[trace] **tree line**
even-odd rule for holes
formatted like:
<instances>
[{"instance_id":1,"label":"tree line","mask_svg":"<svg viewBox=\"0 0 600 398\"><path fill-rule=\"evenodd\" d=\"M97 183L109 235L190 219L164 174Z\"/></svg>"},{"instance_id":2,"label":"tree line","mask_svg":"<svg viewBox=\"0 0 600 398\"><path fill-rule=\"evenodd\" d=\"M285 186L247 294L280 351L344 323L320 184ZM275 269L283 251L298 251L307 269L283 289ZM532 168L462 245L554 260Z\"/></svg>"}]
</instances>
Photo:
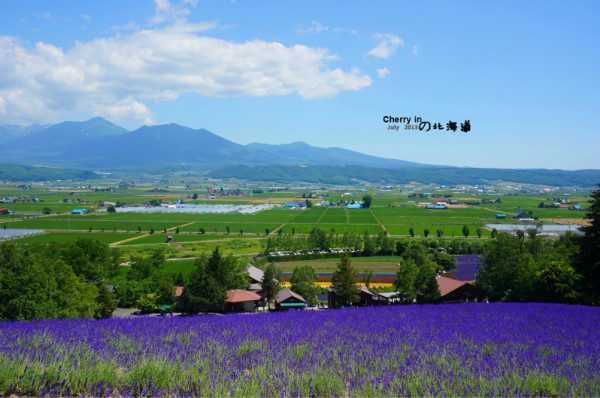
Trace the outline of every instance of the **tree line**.
<instances>
[{"instance_id":1,"label":"tree line","mask_svg":"<svg viewBox=\"0 0 600 398\"><path fill-rule=\"evenodd\" d=\"M110 317L115 307L112 299L105 284L105 278L116 275L118 265L119 254L117 249L110 250L107 245L90 239L79 239L74 242L44 245L22 245L10 243L0 245L0 320L27 320L43 318L59 318L88 317L103 318Z\"/></svg>"},{"instance_id":2,"label":"tree line","mask_svg":"<svg viewBox=\"0 0 600 398\"><path fill-rule=\"evenodd\" d=\"M382 230L375 237L367 233L361 234L347 231L343 234L337 234L334 229L327 231L315 226L308 235L282 234L271 236L263 243L263 252L267 254L279 251L290 252L299 252L309 250L329 250L333 248L340 248L353 249L360 252L362 256L386 255L400 255L409 242L410 238L392 238ZM430 248L442 248L450 254L481 254L483 242L475 240L467 240L459 238L442 238L443 231L437 231L438 238L424 240ZM469 230L465 225L462 235L469 236ZM482 231L476 231L479 235Z\"/></svg>"}]
</instances>

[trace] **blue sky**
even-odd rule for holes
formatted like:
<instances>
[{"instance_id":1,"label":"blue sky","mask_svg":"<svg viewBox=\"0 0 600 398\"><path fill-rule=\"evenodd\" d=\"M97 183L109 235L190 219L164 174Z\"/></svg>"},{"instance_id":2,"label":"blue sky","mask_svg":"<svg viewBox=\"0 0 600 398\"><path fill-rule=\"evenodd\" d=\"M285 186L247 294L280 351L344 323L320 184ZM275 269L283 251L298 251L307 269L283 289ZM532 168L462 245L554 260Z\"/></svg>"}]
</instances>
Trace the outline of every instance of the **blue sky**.
<instances>
[{"instance_id":1,"label":"blue sky","mask_svg":"<svg viewBox=\"0 0 600 398\"><path fill-rule=\"evenodd\" d=\"M56 123L67 120L85 120L98 115L132 130L144 124L175 123L194 128L204 128L240 144L259 142L274 144L302 141L321 147L336 146L379 156L433 164L479 167L573 169L600 168L600 1L338 1L174 1L24 1L3 2L0 17L0 124ZM383 116L420 118L435 123L471 121L471 132L403 130L405 123L396 123L400 130L389 130Z\"/></svg>"}]
</instances>

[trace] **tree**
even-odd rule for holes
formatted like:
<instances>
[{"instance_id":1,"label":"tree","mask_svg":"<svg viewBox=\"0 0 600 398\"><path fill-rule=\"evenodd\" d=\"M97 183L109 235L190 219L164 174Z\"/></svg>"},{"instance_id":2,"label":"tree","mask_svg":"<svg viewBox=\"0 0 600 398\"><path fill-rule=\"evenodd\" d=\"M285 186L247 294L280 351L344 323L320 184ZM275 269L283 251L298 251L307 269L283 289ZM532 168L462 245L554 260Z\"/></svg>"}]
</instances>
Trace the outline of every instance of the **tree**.
<instances>
[{"instance_id":1,"label":"tree","mask_svg":"<svg viewBox=\"0 0 600 398\"><path fill-rule=\"evenodd\" d=\"M416 294L415 283L418 272L418 269L413 259L409 259L407 260L402 260L398 265L398 269L396 278L394 282L394 288L400 293L402 303L412 303L416 298Z\"/></svg>"},{"instance_id":2,"label":"tree","mask_svg":"<svg viewBox=\"0 0 600 398\"><path fill-rule=\"evenodd\" d=\"M590 195L590 204L585 218L590 221L589 225L580 228L584 235L577 240L577 245L579 248L579 252L575 257L573 263L575 269L582 277L578 284L579 289L582 294L583 302L587 304L600 305L600 184L597 184L599 188Z\"/></svg>"},{"instance_id":3,"label":"tree","mask_svg":"<svg viewBox=\"0 0 600 398\"><path fill-rule=\"evenodd\" d=\"M548 302L573 303L578 302L580 295L576 288L581 277L571 265L570 260L576 249L571 243L572 237L562 237L558 241L534 242L531 238L524 244L521 237L507 233L499 232L495 240L486 242L483 248L483 263L479 267L476 284L489 292L489 296L491 301Z\"/></svg>"},{"instance_id":4,"label":"tree","mask_svg":"<svg viewBox=\"0 0 600 398\"><path fill-rule=\"evenodd\" d=\"M469 227L467 225L463 225L462 232L466 239L467 238L468 238L470 231L469 232Z\"/></svg>"},{"instance_id":5,"label":"tree","mask_svg":"<svg viewBox=\"0 0 600 398\"><path fill-rule=\"evenodd\" d=\"M26 320L50 318L92 317L96 311L98 291L94 284L83 282L75 274L70 266L59 255L53 248L42 246L21 246L8 243L0 245L0 320Z\"/></svg>"},{"instance_id":6,"label":"tree","mask_svg":"<svg viewBox=\"0 0 600 398\"><path fill-rule=\"evenodd\" d=\"M116 212L116 208L115 207L111 205L112 206L107 207L107 213L114 213Z\"/></svg>"},{"instance_id":7,"label":"tree","mask_svg":"<svg viewBox=\"0 0 600 398\"><path fill-rule=\"evenodd\" d=\"M420 304L437 302L440 298L440 293L436 278L436 270L434 265L430 263L431 264L426 264L420 267L415 282L417 300Z\"/></svg>"},{"instance_id":8,"label":"tree","mask_svg":"<svg viewBox=\"0 0 600 398\"><path fill-rule=\"evenodd\" d=\"M306 202L306 206L307 208L311 208L313 205L311 201L307 199Z\"/></svg>"},{"instance_id":9,"label":"tree","mask_svg":"<svg viewBox=\"0 0 600 398\"><path fill-rule=\"evenodd\" d=\"M348 253L343 253L340 258L340 262L338 263L337 267L332 276L332 283L331 287L337 296L337 304L346 306L358 303L360 299L360 290L358 286L358 277L354 268L351 263L351 261Z\"/></svg>"},{"instance_id":10,"label":"tree","mask_svg":"<svg viewBox=\"0 0 600 398\"><path fill-rule=\"evenodd\" d=\"M265 228L265 235L269 235L270 232L269 228Z\"/></svg>"},{"instance_id":11,"label":"tree","mask_svg":"<svg viewBox=\"0 0 600 398\"><path fill-rule=\"evenodd\" d=\"M411 236L412 237L416 236L415 235L414 228L412 227L409 228L409 233Z\"/></svg>"},{"instance_id":12,"label":"tree","mask_svg":"<svg viewBox=\"0 0 600 398\"><path fill-rule=\"evenodd\" d=\"M363 272L363 282L367 288L370 288L370 284L372 279L374 275L373 269L371 268L364 268L362 274Z\"/></svg>"},{"instance_id":13,"label":"tree","mask_svg":"<svg viewBox=\"0 0 600 398\"><path fill-rule=\"evenodd\" d=\"M196 269L190 274L189 281L185 286L182 296L182 305L186 311L194 313L201 311L206 312L210 311L221 310L227 297L226 291L234 288L246 289L249 284L248 278L244 265L231 255L227 257L223 257L220 252L217 246L209 258L203 255L195 261Z\"/></svg>"},{"instance_id":14,"label":"tree","mask_svg":"<svg viewBox=\"0 0 600 398\"><path fill-rule=\"evenodd\" d=\"M378 254L381 255L391 255L393 252L394 248L394 244L393 242L385 231L381 231L378 235L376 241L376 242L378 249Z\"/></svg>"},{"instance_id":15,"label":"tree","mask_svg":"<svg viewBox=\"0 0 600 398\"><path fill-rule=\"evenodd\" d=\"M425 228L424 231L424 236L427 237L428 237L430 231L428 230L430 229Z\"/></svg>"},{"instance_id":16,"label":"tree","mask_svg":"<svg viewBox=\"0 0 600 398\"><path fill-rule=\"evenodd\" d=\"M310 233L308 238L310 247L315 248L321 250L329 250L331 242L325 231L319 228L313 228Z\"/></svg>"},{"instance_id":17,"label":"tree","mask_svg":"<svg viewBox=\"0 0 600 398\"><path fill-rule=\"evenodd\" d=\"M43 214L48 215L52 213L52 211L49 207L45 207L42 211Z\"/></svg>"},{"instance_id":18,"label":"tree","mask_svg":"<svg viewBox=\"0 0 600 398\"><path fill-rule=\"evenodd\" d=\"M317 295L320 289L316 284L319 277L312 266L305 265L307 266L296 266L293 271L289 281L291 285L291 290L292 290L300 295L306 300L308 304L313 305L317 304Z\"/></svg>"},{"instance_id":19,"label":"tree","mask_svg":"<svg viewBox=\"0 0 600 398\"><path fill-rule=\"evenodd\" d=\"M436 229L436 233L439 239L440 238L441 238L443 233L443 229L442 228L438 228Z\"/></svg>"},{"instance_id":20,"label":"tree","mask_svg":"<svg viewBox=\"0 0 600 398\"><path fill-rule=\"evenodd\" d=\"M175 286L184 286L185 284L185 280L183 275L180 271L175 278L174 282Z\"/></svg>"},{"instance_id":21,"label":"tree","mask_svg":"<svg viewBox=\"0 0 600 398\"><path fill-rule=\"evenodd\" d=\"M457 268L457 262L455 257L449 254L440 253L436 251L433 256L433 261L438 265L437 270L450 271Z\"/></svg>"},{"instance_id":22,"label":"tree","mask_svg":"<svg viewBox=\"0 0 600 398\"><path fill-rule=\"evenodd\" d=\"M142 312L143 313L150 313L157 309L157 303L158 295L155 293L149 293L151 294L146 294L146 295L137 300L136 305Z\"/></svg>"},{"instance_id":23,"label":"tree","mask_svg":"<svg viewBox=\"0 0 600 398\"><path fill-rule=\"evenodd\" d=\"M408 244L406 240L403 239L396 242L395 255L399 256L403 256L405 253L408 247Z\"/></svg>"},{"instance_id":24,"label":"tree","mask_svg":"<svg viewBox=\"0 0 600 398\"><path fill-rule=\"evenodd\" d=\"M228 224L226 227L226 231L228 235L230 232L230 228Z\"/></svg>"},{"instance_id":25,"label":"tree","mask_svg":"<svg viewBox=\"0 0 600 398\"><path fill-rule=\"evenodd\" d=\"M97 306L94 316L95 319L104 319L111 318L113 312L116 308L116 304L114 302L110 293L105 285L101 285L98 289Z\"/></svg>"},{"instance_id":26,"label":"tree","mask_svg":"<svg viewBox=\"0 0 600 398\"><path fill-rule=\"evenodd\" d=\"M497 234L498 234L498 230L495 228L493 228L491 232L491 236L492 238L496 238Z\"/></svg>"},{"instance_id":27,"label":"tree","mask_svg":"<svg viewBox=\"0 0 600 398\"><path fill-rule=\"evenodd\" d=\"M279 282L281 279L281 275L273 263L269 263L263 274L263 278L261 282L261 289L267 305L267 308L270 309L272 303L275 299L277 294L280 289Z\"/></svg>"},{"instance_id":28,"label":"tree","mask_svg":"<svg viewBox=\"0 0 600 398\"><path fill-rule=\"evenodd\" d=\"M478 227L476 230L476 232L478 236L478 238L481 238L483 230L483 228L482 227Z\"/></svg>"},{"instance_id":29,"label":"tree","mask_svg":"<svg viewBox=\"0 0 600 398\"><path fill-rule=\"evenodd\" d=\"M363 240L363 256L370 257L368 256L373 256L375 253L375 243L373 239L369 236L368 231L365 231L364 237Z\"/></svg>"},{"instance_id":30,"label":"tree","mask_svg":"<svg viewBox=\"0 0 600 398\"><path fill-rule=\"evenodd\" d=\"M199 230L200 234L205 234L205 229L204 227L200 227Z\"/></svg>"},{"instance_id":31,"label":"tree","mask_svg":"<svg viewBox=\"0 0 600 398\"><path fill-rule=\"evenodd\" d=\"M367 194L362 197L363 205L362 203L363 208L370 208L372 201L372 196L368 194Z\"/></svg>"},{"instance_id":32,"label":"tree","mask_svg":"<svg viewBox=\"0 0 600 398\"><path fill-rule=\"evenodd\" d=\"M196 193L194 193L192 197L193 200L197 200L198 198L198 194Z\"/></svg>"}]
</instances>

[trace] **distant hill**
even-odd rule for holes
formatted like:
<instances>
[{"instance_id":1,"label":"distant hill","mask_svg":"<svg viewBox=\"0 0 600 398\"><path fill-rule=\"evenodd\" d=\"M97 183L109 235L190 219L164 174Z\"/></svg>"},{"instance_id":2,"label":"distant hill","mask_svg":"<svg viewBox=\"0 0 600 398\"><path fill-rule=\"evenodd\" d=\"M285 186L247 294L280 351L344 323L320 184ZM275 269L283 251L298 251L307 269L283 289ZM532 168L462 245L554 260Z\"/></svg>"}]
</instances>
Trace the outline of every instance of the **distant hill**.
<instances>
[{"instance_id":1,"label":"distant hill","mask_svg":"<svg viewBox=\"0 0 600 398\"><path fill-rule=\"evenodd\" d=\"M466 184L486 184L492 182L507 182L535 184L557 186L595 186L600 180L600 170L583 170L573 171L538 169L532 170L506 169L468 168L441 168L437 167L385 169L360 166L292 166L286 165L252 166L240 165L221 168L210 172L208 176L214 178L238 178L259 181L303 182L346 185L362 182L400 184L404 184L416 181L423 183L433 183L445 185Z\"/></svg>"},{"instance_id":2,"label":"distant hill","mask_svg":"<svg viewBox=\"0 0 600 398\"><path fill-rule=\"evenodd\" d=\"M346 149L334 147L326 148L315 147L302 142L296 142L289 144L272 145L256 143L248 144L246 147L258 152L268 154L270 158L268 163L275 164L299 164L322 165L346 165L346 164L386 168L391 167L396 168L407 167L435 167L435 166L401 160L382 158L364 154Z\"/></svg>"},{"instance_id":3,"label":"distant hill","mask_svg":"<svg viewBox=\"0 0 600 398\"><path fill-rule=\"evenodd\" d=\"M0 164L0 180L11 181L44 181L67 180L87 180L101 178L98 174L88 171L54 168L31 166L4 164Z\"/></svg>"},{"instance_id":4,"label":"distant hill","mask_svg":"<svg viewBox=\"0 0 600 398\"><path fill-rule=\"evenodd\" d=\"M318 148L299 141L291 144L273 145L255 143L247 145L241 145L223 138L205 129L193 129L175 124L169 124L154 126L144 126L131 132L99 117L83 122L66 122L33 131L6 142L0 148L0 155L3 160L16 163L40 164L63 167L98 168L109 170L137 169L143 170L149 165L166 164L183 168L190 167L209 169L242 163L251 165L272 164L282 164L293 165L299 164L338 165L349 164L374 167L428 167L429 165L393 159L380 158L340 148ZM9 127L0 125L8 131Z\"/></svg>"},{"instance_id":5,"label":"distant hill","mask_svg":"<svg viewBox=\"0 0 600 398\"><path fill-rule=\"evenodd\" d=\"M48 127L43 125L38 124L34 124L29 126L11 125L0 125L0 145L8 142L13 141L19 138L27 135L34 132L42 130Z\"/></svg>"}]
</instances>

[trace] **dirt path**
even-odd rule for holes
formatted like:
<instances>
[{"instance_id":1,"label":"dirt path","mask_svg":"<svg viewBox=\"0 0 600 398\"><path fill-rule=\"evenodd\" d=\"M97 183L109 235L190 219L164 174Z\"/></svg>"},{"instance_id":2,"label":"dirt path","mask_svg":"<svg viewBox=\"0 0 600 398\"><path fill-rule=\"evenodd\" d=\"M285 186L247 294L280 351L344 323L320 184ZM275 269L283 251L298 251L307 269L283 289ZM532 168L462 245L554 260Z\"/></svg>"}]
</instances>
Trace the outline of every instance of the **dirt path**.
<instances>
[{"instance_id":1,"label":"dirt path","mask_svg":"<svg viewBox=\"0 0 600 398\"><path fill-rule=\"evenodd\" d=\"M271 232L270 234L273 234L284 227L287 224L285 223L283 224Z\"/></svg>"},{"instance_id":2,"label":"dirt path","mask_svg":"<svg viewBox=\"0 0 600 398\"><path fill-rule=\"evenodd\" d=\"M113 247L123 243L131 241L142 238L143 237L149 236L149 234L142 234L137 236L123 240L115 242L109 244L109 247Z\"/></svg>"},{"instance_id":3,"label":"dirt path","mask_svg":"<svg viewBox=\"0 0 600 398\"><path fill-rule=\"evenodd\" d=\"M370 208L369 210L377 222L379 224L386 234L386 235L390 236L390 235L386 228L385 229L385 225L380 222L380 221L375 215Z\"/></svg>"},{"instance_id":4,"label":"dirt path","mask_svg":"<svg viewBox=\"0 0 600 398\"><path fill-rule=\"evenodd\" d=\"M167 228L167 230L171 230L171 232L172 232L178 228L182 228L189 225L196 223L194 222L189 222L189 223L177 226L171 228Z\"/></svg>"}]
</instances>

